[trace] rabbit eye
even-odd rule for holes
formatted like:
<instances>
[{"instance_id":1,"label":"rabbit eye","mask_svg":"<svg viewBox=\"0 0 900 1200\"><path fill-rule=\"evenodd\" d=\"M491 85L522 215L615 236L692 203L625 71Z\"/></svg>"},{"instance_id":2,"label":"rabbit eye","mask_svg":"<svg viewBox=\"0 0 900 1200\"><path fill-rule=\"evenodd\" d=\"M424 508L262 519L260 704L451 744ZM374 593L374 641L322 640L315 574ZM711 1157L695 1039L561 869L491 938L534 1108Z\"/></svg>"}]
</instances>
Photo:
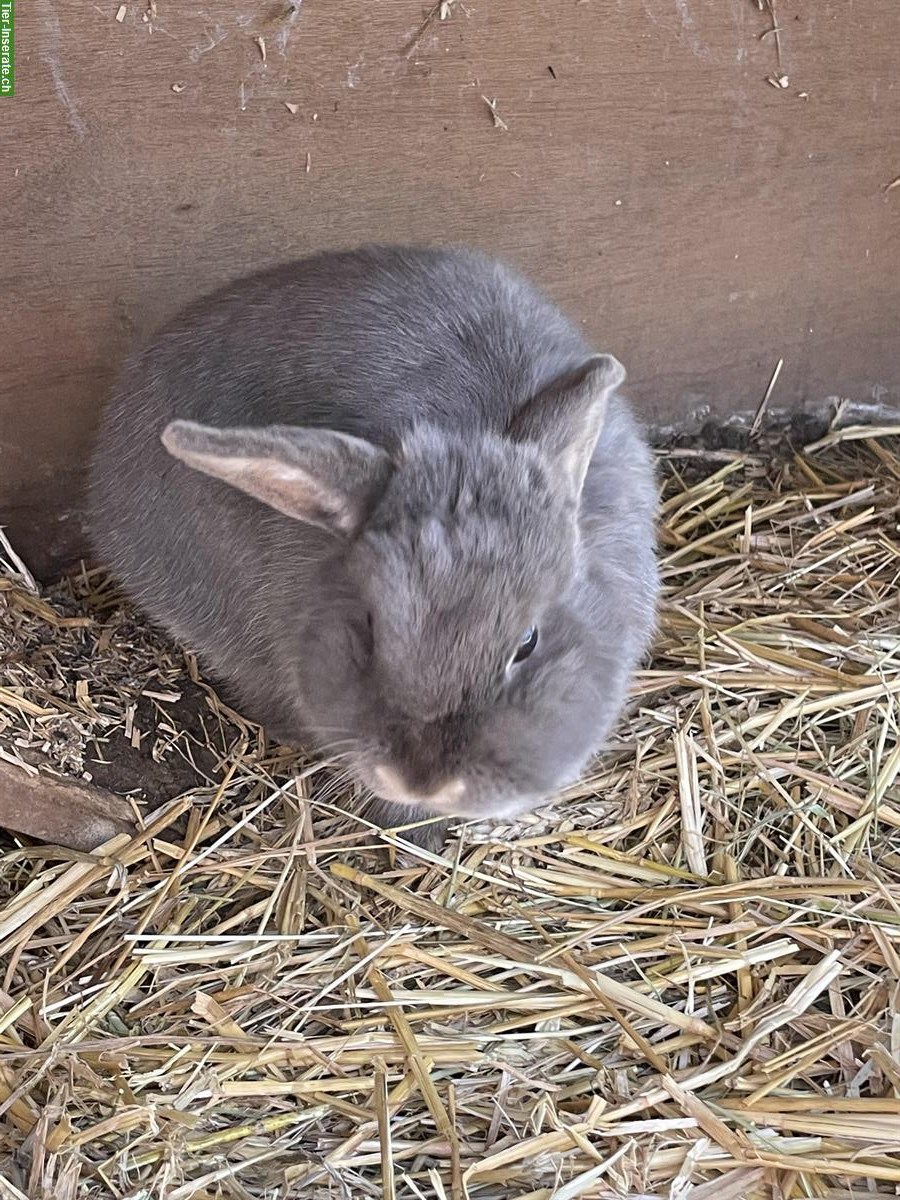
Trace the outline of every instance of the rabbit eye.
<instances>
[{"instance_id":1,"label":"rabbit eye","mask_svg":"<svg viewBox=\"0 0 900 1200\"><path fill-rule=\"evenodd\" d=\"M373 618L371 613L366 613L366 623L364 627L358 627L358 637L356 641L357 648L361 656L359 660L360 666L367 661L373 653L374 647L374 625Z\"/></svg>"},{"instance_id":2,"label":"rabbit eye","mask_svg":"<svg viewBox=\"0 0 900 1200\"><path fill-rule=\"evenodd\" d=\"M521 639L518 647L512 659L512 664L517 664L528 658L534 650L538 641L538 630L536 626L532 626L525 631Z\"/></svg>"}]
</instances>

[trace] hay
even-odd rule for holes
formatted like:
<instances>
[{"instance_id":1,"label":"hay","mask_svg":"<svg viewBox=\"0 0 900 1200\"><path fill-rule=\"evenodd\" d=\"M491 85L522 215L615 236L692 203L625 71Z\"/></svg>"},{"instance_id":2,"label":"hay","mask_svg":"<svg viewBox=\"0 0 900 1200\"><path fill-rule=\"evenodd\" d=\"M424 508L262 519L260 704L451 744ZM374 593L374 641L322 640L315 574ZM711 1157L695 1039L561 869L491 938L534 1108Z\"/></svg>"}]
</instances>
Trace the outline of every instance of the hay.
<instances>
[{"instance_id":1,"label":"hay","mask_svg":"<svg viewBox=\"0 0 900 1200\"><path fill-rule=\"evenodd\" d=\"M140 835L121 834L93 855L16 844L2 858L0 925L0 1173L11 1196L149 1198L382 1197L399 1200L574 1200L615 1195L705 1200L896 1195L900 1177L900 774L898 605L900 466L891 437L853 434L780 462L752 454L677 451L665 457L663 556L668 595L653 665L640 676L619 743L566 802L510 827L469 827L443 858L413 851L341 814L347 783L338 773L271 747L199 680L195 667L121 606L103 577L87 573L43 597L9 554L0 582L0 745L5 760L36 762L133 794L145 814Z\"/></svg>"}]
</instances>

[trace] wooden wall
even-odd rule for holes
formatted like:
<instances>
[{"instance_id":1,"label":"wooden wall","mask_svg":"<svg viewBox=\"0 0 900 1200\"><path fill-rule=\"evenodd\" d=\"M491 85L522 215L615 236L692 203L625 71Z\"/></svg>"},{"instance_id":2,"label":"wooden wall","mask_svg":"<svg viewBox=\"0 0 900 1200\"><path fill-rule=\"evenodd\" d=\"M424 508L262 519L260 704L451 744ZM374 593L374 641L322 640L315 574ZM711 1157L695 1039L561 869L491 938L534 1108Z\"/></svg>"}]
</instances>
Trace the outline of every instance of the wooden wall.
<instances>
[{"instance_id":1,"label":"wooden wall","mask_svg":"<svg viewBox=\"0 0 900 1200\"><path fill-rule=\"evenodd\" d=\"M648 421L683 424L703 415L755 408L778 358L785 361L773 405L818 405L836 394L863 403L900 404L900 190L887 187L900 173L899 0L775 0L781 65L770 15L753 0L458 0L427 16L420 0L304 0L288 18L284 0L157 0L151 13L147 1L33 0L17 7L17 96L0 101L3 128L0 188L5 234L0 262L5 348L0 397L0 521L37 570L45 572L84 548L77 506L83 465L109 381L130 345L189 298L247 270L320 248L369 240L463 240L506 256L533 274L629 367L632 393ZM496 102L497 126L483 97Z\"/></svg>"}]
</instances>

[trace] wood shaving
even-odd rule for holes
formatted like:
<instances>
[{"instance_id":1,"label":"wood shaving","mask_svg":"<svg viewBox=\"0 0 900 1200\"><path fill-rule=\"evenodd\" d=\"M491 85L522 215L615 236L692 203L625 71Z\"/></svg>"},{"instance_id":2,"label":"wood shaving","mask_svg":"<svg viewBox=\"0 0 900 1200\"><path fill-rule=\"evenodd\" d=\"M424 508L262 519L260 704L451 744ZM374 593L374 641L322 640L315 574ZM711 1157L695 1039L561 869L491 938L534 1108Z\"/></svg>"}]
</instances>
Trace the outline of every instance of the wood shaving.
<instances>
[{"instance_id":1,"label":"wood shaving","mask_svg":"<svg viewBox=\"0 0 900 1200\"><path fill-rule=\"evenodd\" d=\"M507 123L502 118L497 110L497 103L496 99L490 99L486 96L482 95L482 99L487 106L492 116L494 127L503 131L508 131L509 127Z\"/></svg>"}]
</instances>

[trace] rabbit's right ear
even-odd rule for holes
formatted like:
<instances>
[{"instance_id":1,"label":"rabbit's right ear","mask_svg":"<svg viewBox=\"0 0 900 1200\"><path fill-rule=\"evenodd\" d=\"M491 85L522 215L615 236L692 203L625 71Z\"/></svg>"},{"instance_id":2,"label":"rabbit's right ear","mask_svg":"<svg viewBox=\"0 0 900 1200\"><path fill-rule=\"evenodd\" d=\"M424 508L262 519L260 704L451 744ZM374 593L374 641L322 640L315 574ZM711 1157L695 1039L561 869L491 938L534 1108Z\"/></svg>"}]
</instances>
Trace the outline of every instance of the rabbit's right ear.
<instances>
[{"instance_id":1,"label":"rabbit's right ear","mask_svg":"<svg viewBox=\"0 0 900 1200\"><path fill-rule=\"evenodd\" d=\"M190 467L228 483L286 515L341 535L352 536L360 529L379 500L394 469L387 452L367 441L333 431L287 426L221 429L178 419L166 426L161 439L168 452Z\"/></svg>"}]
</instances>

